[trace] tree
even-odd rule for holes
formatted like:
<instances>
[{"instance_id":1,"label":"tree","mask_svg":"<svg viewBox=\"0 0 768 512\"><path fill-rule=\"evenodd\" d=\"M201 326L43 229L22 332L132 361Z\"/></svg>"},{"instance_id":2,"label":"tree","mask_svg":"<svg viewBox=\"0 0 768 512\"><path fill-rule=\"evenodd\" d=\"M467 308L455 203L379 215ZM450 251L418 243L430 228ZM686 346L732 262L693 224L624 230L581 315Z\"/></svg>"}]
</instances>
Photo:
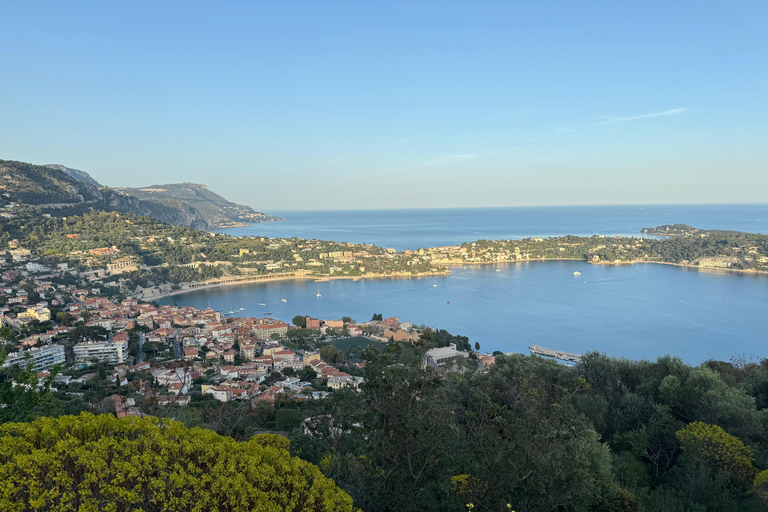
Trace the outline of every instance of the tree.
<instances>
[{"instance_id":1,"label":"tree","mask_svg":"<svg viewBox=\"0 0 768 512\"><path fill-rule=\"evenodd\" d=\"M15 503L18 510L38 508L41 502L55 510L212 510L249 511L254 510L353 511L352 499L311 464L290 456L287 450L288 439L274 435L262 435L241 443L204 429L188 429L180 423L150 417L118 419L110 415L82 415L40 419L30 424L12 423L0 426L0 435L4 440L6 463L0 465L0 502L7 504Z\"/></svg>"},{"instance_id":2,"label":"tree","mask_svg":"<svg viewBox=\"0 0 768 512\"><path fill-rule=\"evenodd\" d=\"M342 318L342 322L345 324L354 323L354 321L351 317L347 316L343 316Z\"/></svg>"},{"instance_id":3,"label":"tree","mask_svg":"<svg viewBox=\"0 0 768 512\"><path fill-rule=\"evenodd\" d=\"M479 351L480 350L480 346L479 342L475 342L475 351Z\"/></svg>"},{"instance_id":4,"label":"tree","mask_svg":"<svg viewBox=\"0 0 768 512\"><path fill-rule=\"evenodd\" d=\"M63 410L61 402L57 400L51 391L51 386L55 377L59 370L59 365L54 366L47 377L39 380L37 373L32 370L31 359L27 353L27 360L23 368L19 365L9 368L2 368L0 371L3 381L0 385L0 423L10 422L27 421L46 415L53 415L60 414ZM0 367L5 359L5 355L0 353Z\"/></svg>"},{"instance_id":5,"label":"tree","mask_svg":"<svg viewBox=\"0 0 768 512\"><path fill-rule=\"evenodd\" d=\"M303 329L306 328L306 317L301 315L297 315L293 318L292 323L296 326Z\"/></svg>"},{"instance_id":6,"label":"tree","mask_svg":"<svg viewBox=\"0 0 768 512\"><path fill-rule=\"evenodd\" d=\"M337 359L338 353L338 349L333 345L328 344L321 347L320 352L320 356L323 361L327 363L333 363Z\"/></svg>"}]
</instances>

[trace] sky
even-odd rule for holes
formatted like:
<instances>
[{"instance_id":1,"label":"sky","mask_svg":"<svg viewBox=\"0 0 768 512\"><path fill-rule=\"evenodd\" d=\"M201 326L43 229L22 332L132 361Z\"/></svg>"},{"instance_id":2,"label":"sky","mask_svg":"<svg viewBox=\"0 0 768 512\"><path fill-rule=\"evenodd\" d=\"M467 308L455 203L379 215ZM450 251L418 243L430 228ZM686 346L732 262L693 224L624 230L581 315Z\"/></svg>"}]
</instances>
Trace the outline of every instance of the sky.
<instances>
[{"instance_id":1,"label":"sky","mask_svg":"<svg viewBox=\"0 0 768 512\"><path fill-rule=\"evenodd\" d=\"M262 210L509 206L601 204L768 203L768 4L765 0L645 2L574 0L521 1L241 1L38 2L33 0L0 5L0 159L62 164L85 171L107 186L134 186L197 181L229 199Z\"/></svg>"}]
</instances>

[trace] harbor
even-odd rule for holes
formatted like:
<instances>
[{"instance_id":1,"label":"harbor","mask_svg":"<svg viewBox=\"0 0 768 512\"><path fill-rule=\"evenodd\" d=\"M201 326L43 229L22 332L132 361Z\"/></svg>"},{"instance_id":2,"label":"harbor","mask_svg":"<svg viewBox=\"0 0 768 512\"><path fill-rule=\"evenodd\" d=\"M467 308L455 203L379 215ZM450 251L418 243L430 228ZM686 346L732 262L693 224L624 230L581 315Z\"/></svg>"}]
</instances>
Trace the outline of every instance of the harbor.
<instances>
[{"instance_id":1,"label":"harbor","mask_svg":"<svg viewBox=\"0 0 768 512\"><path fill-rule=\"evenodd\" d=\"M575 363L581 362L583 355L556 350L548 349L534 344L529 347L531 353L564 361L577 362Z\"/></svg>"}]
</instances>

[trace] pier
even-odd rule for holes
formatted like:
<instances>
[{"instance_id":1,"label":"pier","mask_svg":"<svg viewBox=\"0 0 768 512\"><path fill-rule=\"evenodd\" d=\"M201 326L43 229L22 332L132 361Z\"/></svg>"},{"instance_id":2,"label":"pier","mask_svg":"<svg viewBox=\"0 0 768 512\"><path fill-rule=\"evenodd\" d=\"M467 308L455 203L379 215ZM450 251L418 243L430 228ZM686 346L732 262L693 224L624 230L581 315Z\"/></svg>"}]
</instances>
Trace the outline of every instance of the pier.
<instances>
[{"instance_id":1,"label":"pier","mask_svg":"<svg viewBox=\"0 0 768 512\"><path fill-rule=\"evenodd\" d=\"M567 352L549 349L534 344L529 347L531 353L564 361L581 362L582 356L579 354L569 353Z\"/></svg>"}]
</instances>

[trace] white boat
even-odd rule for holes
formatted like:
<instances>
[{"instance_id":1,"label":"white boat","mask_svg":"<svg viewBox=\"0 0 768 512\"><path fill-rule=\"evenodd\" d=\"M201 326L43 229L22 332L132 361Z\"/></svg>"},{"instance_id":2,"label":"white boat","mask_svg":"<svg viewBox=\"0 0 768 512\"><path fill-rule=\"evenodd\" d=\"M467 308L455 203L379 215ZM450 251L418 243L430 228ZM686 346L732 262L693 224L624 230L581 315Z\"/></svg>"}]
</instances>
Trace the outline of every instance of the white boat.
<instances>
[{"instance_id":1,"label":"white boat","mask_svg":"<svg viewBox=\"0 0 768 512\"><path fill-rule=\"evenodd\" d=\"M243 303L241 300L241 307L237 310L240 311L245 311L245 309L243 305Z\"/></svg>"},{"instance_id":2,"label":"white boat","mask_svg":"<svg viewBox=\"0 0 768 512\"><path fill-rule=\"evenodd\" d=\"M321 297L320 291L318 287L318 293L317 291L316 297Z\"/></svg>"},{"instance_id":3,"label":"white boat","mask_svg":"<svg viewBox=\"0 0 768 512\"><path fill-rule=\"evenodd\" d=\"M497 272L498 272L502 271L499 269L494 270Z\"/></svg>"},{"instance_id":4,"label":"white boat","mask_svg":"<svg viewBox=\"0 0 768 512\"><path fill-rule=\"evenodd\" d=\"M287 303L287 299L285 295L285 291L281 300L282 302Z\"/></svg>"},{"instance_id":5,"label":"white boat","mask_svg":"<svg viewBox=\"0 0 768 512\"><path fill-rule=\"evenodd\" d=\"M578 271L574 271L573 274L573 275L577 276L582 274Z\"/></svg>"},{"instance_id":6,"label":"white boat","mask_svg":"<svg viewBox=\"0 0 768 512\"><path fill-rule=\"evenodd\" d=\"M432 286L434 287L438 287L437 286L436 280Z\"/></svg>"}]
</instances>

